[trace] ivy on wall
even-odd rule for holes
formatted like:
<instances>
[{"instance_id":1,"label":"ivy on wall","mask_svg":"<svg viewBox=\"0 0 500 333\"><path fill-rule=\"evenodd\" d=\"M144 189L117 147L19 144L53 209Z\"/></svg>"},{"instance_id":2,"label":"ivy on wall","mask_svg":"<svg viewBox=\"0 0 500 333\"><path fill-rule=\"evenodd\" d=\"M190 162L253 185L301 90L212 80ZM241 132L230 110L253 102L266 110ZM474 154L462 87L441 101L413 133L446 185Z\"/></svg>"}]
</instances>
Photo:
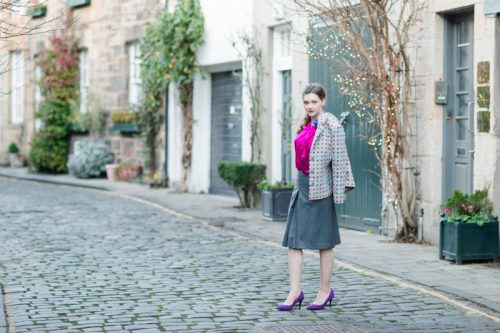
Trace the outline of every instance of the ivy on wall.
<instances>
[{"instance_id":1,"label":"ivy on wall","mask_svg":"<svg viewBox=\"0 0 500 333\"><path fill-rule=\"evenodd\" d=\"M170 82L176 83L178 87L183 117L183 148L182 163L184 171L183 182L185 183L191 163L192 139L192 125L193 121L192 110L193 86L194 79L199 70L196 53L203 42L204 20L198 0L179 0L173 12L163 11L158 15L157 19L147 25L146 32L141 44L141 75L144 93L144 97L138 117L138 125L145 138L146 146L148 150L150 173L154 174L156 166L156 157L155 152L158 141L157 137L161 127L162 121L161 105L163 96Z\"/></svg>"},{"instance_id":2,"label":"ivy on wall","mask_svg":"<svg viewBox=\"0 0 500 333\"><path fill-rule=\"evenodd\" d=\"M71 111L71 102L78 99L77 85L79 77L77 41L68 27L71 25L71 16L67 17L67 28L61 33L50 38L50 47L39 55L39 59L37 63L40 67L42 75L39 85L43 99L39 109L35 116L42 121L43 126L36 134L31 143L31 149L29 159L32 166L38 171L54 173L63 173L67 171L67 162L69 150L69 139L68 134Z\"/></svg>"}]
</instances>

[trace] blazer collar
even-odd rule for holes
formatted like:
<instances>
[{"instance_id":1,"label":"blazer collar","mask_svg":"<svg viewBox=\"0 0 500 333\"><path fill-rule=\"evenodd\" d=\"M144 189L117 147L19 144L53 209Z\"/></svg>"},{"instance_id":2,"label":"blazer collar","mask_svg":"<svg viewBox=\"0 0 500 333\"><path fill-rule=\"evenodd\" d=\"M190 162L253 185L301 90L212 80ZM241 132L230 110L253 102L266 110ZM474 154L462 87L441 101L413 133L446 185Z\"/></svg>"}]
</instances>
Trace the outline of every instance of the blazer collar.
<instances>
[{"instance_id":1,"label":"blazer collar","mask_svg":"<svg viewBox=\"0 0 500 333\"><path fill-rule=\"evenodd\" d=\"M323 127L327 121L327 112L325 111L321 114L320 114L317 120L318 120L318 124L317 128Z\"/></svg>"},{"instance_id":2,"label":"blazer collar","mask_svg":"<svg viewBox=\"0 0 500 333\"><path fill-rule=\"evenodd\" d=\"M316 141L316 140L321 133L325 127L326 121L327 123L327 118L326 111L320 115L317 120L318 120L318 123L311 147L311 151L312 150L312 146L313 148Z\"/></svg>"}]
</instances>

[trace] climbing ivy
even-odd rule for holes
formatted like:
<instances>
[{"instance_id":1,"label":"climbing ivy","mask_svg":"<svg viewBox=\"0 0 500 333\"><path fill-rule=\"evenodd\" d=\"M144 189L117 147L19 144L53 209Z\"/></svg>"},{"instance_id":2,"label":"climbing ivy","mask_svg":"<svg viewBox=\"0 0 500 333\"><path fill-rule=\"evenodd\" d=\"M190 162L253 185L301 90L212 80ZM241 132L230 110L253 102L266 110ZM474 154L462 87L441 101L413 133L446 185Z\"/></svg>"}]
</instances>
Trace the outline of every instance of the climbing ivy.
<instances>
[{"instance_id":1,"label":"climbing ivy","mask_svg":"<svg viewBox=\"0 0 500 333\"><path fill-rule=\"evenodd\" d=\"M77 83L79 78L78 67L78 49L77 42L70 28L72 22L71 13L67 16L66 29L50 38L50 47L40 54L37 64L41 67L42 77L38 84L44 98L36 115L42 122L43 126L36 134L31 143L30 162L35 170L54 173L64 173L67 169L67 161L69 150L69 138L68 133L71 111L71 102L78 99Z\"/></svg>"},{"instance_id":2,"label":"climbing ivy","mask_svg":"<svg viewBox=\"0 0 500 333\"><path fill-rule=\"evenodd\" d=\"M198 0L179 0L173 12L164 11L160 12L155 20L147 25L145 35L141 43L141 73L144 95L138 121L139 128L144 135L146 146L148 150L150 171L154 174L156 163L155 150L158 142L157 138L162 124L162 114L160 108L162 104L162 98L170 82L175 82L178 86L183 117L184 143L182 161L184 172L183 181L185 182L191 163L192 135L192 108L193 86L194 79L199 70L196 53L203 41L204 25L204 20Z\"/></svg>"}]
</instances>

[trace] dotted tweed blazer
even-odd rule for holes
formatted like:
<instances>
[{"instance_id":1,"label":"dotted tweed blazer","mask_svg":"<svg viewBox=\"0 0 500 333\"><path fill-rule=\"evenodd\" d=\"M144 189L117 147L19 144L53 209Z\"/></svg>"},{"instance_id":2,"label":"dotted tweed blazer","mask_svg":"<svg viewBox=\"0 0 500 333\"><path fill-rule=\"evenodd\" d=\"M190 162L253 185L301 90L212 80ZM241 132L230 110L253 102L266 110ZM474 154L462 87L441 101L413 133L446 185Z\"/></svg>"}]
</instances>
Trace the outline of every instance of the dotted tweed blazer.
<instances>
[{"instance_id":1,"label":"dotted tweed blazer","mask_svg":"<svg viewBox=\"0 0 500 333\"><path fill-rule=\"evenodd\" d=\"M333 199L336 204L344 203L347 191L352 190L355 186L350 163L345 143L345 135L344 130L338 119L330 113L325 112L319 116L316 132L311 148L309 158L309 167L310 171L309 178L309 200L318 200L328 197L333 194Z\"/></svg>"}]
</instances>

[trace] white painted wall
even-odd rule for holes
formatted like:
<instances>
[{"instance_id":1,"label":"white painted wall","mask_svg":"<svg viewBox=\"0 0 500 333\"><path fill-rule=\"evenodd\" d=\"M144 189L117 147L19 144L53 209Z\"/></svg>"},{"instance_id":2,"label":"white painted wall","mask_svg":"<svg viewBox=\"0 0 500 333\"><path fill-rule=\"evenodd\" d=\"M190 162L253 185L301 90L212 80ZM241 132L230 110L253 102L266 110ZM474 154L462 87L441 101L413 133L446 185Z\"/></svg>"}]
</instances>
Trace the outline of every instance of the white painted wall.
<instances>
[{"instance_id":1,"label":"white painted wall","mask_svg":"<svg viewBox=\"0 0 500 333\"><path fill-rule=\"evenodd\" d=\"M226 63L233 62L241 59L232 45L233 42L238 40L238 34L244 31L251 31L252 27L252 19L253 1L245 0L201 0L200 2L205 20L205 29L204 44L200 49L198 55L198 59L201 66L209 66Z\"/></svg>"},{"instance_id":2,"label":"white painted wall","mask_svg":"<svg viewBox=\"0 0 500 333\"><path fill-rule=\"evenodd\" d=\"M241 69L241 59L232 43L238 41L238 34L252 31L252 19L253 1L243 0L200 0L205 22L204 42L198 53L198 60L203 73L197 76L194 83L193 110L193 140L191 169L188 175L187 186L188 191L199 193L209 191L210 183L210 150L211 128L211 73ZM183 173L181 163L183 140L183 124L179 101L175 89L170 89L169 122L169 176L173 186L180 181ZM249 144L249 106L247 93L243 93L243 131L242 136L243 160L248 160L250 155Z\"/></svg>"},{"instance_id":3,"label":"white painted wall","mask_svg":"<svg viewBox=\"0 0 500 333\"><path fill-rule=\"evenodd\" d=\"M439 218L440 206L443 201L442 194L443 117L444 111L443 107L434 103L434 82L444 77L444 28L445 22L443 14L456 12L468 7L474 7L474 91L477 86L477 63L483 61L490 61L490 86L493 92L495 65L495 19L485 18L484 14L483 1L465 0L451 0L433 1L429 0L427 9L424 15L417 43L420 49L418 58L412 60L416 63L417 83L416 91L417 101L417 109L419 120L419 159L422 205L424 212L423 223L424 238L437 243L439 235ZM477 133L476 115L474 119L475 127L474 189L478 189L491 184L490 194L494 203L499 201L499 194L495 194L495 187L494 180L500 172L497 166L499 141L495 136L493 130L495 106L492 102L490 106L491 116L491 128L490 133ZM499 212L498 204L494 204L496 212ZM476 102L475 113L479 110Z\"/></svg>"},{"instance_id":4,"label":"white painted wall","mask_svg":"<svg viewBox=\"0 0 500 333\"><path fill-rule=\"evenodd\" d=\"M211 79L210 74L204 73L205 78L200 75L196 75L193 104L193 135L192 166L189 175L189 191L198 193L203 192L207 193L210 185L210 178L211 124L211 110L210 106L211 94Z\"/></svg>"},{"instance_id":5,"label":"white painted wall","mask_svg":"<svg viewBox=\"0 0 500 333\"><path fill-rule=\"evenodd\" d=\"M291 46L290 49L290 53L284 52L282 49L284 46L282 42L283 37L281 33L284 31L292 32L288 25L281 25L273 29L273 51L272 80L273 84L272 93L272 111L271 120L272 118L271 135L272 146L271 163L272 167L271 182L280 181L282 178L282 132L281 124L282 118L282 99L283 89L282 72L288 70L292 70L292 57ZM293 70L292 73L292 86L294 81L293 78ZM292 163L292 168L294 167L294 163ZM291 44L291 36L289 41Z\"/></svg>"}]
</instances>

